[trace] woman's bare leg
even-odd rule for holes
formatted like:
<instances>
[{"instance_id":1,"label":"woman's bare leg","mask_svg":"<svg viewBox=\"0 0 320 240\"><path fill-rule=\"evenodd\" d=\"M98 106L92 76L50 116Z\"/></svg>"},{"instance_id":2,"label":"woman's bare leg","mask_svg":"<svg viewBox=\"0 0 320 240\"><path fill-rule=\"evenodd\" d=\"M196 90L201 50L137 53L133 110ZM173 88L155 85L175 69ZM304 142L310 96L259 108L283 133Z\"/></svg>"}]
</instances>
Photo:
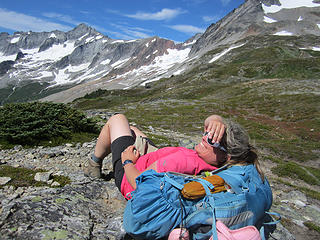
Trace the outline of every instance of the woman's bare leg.
<instances>
[{"instance_id":1,"label":"woman's bare leg","mask_svg":"<svg viewBox=\"0 0 320 240\"><path fill-rule=\"evenodd\" d=\"M111 153L111 143L116 139L122 136L132 136L128 120L127 119L123 114L119 114L112 116L107 122L102 129L98 138L94 153L95 157L102 160L103 159L110 153Z\"/></svg>"},{"instance_id":2,"label":"woman's bare leg","mask_svg":"<svg viewBox=\"0 0 320 240\"><path fill-rule=\"evenodd\" d=\"M136 127L132 126L130 126L130 130L131 128L132 132L133 130L136 136L141 136L147 138L147 136L140 130Z\"/></svg>"}]
</instances>

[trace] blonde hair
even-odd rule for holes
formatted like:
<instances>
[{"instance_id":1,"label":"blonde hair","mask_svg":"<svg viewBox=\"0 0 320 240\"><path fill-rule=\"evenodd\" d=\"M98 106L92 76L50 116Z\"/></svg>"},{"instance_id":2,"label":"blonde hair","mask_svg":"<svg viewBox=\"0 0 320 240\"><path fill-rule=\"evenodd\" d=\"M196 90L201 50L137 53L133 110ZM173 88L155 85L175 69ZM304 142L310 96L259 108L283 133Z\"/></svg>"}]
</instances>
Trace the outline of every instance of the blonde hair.
<instances>
[{"instance_id":1,"label":"blonde hair","mask_svg":"<svg viewBox=\"0 0 320 240\"><path fill-rule=\"evenodd\" d=\"M232 165L238 164L236 165L241 165L254 164L261 177L262 180L264 180L264 174L262 170L258 159L258 155L256 149L250 143L250 139L248 134L242 126L230 120L225 120L226 130L223 138L222 139L221 144L227 149L227 153L230 157L230 160L226 163Z\"/></svg>"}]
</instances>

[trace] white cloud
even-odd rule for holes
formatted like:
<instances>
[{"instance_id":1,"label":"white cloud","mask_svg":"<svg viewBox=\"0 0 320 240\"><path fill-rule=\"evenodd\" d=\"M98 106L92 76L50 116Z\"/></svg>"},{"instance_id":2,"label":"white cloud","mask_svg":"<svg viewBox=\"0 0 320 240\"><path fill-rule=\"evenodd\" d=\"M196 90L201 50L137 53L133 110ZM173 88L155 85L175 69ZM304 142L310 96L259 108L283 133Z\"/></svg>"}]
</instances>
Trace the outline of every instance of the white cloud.
<instances>
[{"instance_id":1,"label":"white cloud","mask_svg":"<svg viewBox=\"0 0 320 240\"><path fill-rule=\"evenodd\" d=\"M173 29L184 33L191 34L201 33L205 31L206 30L195 26L189 25L175 25L171 26L168 26Z\"/></svg>"},{"instance_id":2,"label":"white cloud","mask_svg":"<svg viewBox=\"0 0 320 240\"><path fill-rule=\"evenodd\" d=\"M229 4L231 0L220 0L223 6L225 6Z\"/></svg>"},{"instance_id":3,"label":"white cloud","mask_svg":"<svg viewBox=\"0 0 320 240\"><path fill-rule=\"evenodd\" d=\"M193 4L201 4L207 2L207 0L183 0L183 2L185 2Z\"/></svg>"},{"instance_id":4,"label":"white cloud","mask_svg":"<svg viewBox=\"0 0 320 240\"><path fill-rule=\"evenodd\" d=\"M219 16L203 16L202 18L204 22L209 23L214 23L220 20L222 18Z\"/></svg>"},{"instance_id":5,"label":"white cloud","mask_svg":"<svg viewBox=\"0 0 320 240\"><path fill-rule=\"evenodd\" d=\"M81 22L75 20L71 17L67 15L60 14L58 13L49 12L47 13L43 13L42 15L48 18L51 18L59 20L63 22L69 23L75 25L77 25L81 23Z\"/></svg>"},{"instance_id":6,"label":"white cloud","mask_svg":"<svg viewBox=\"0 0 320 240\"><path fill-rule=\"evenodd\" d=\"M12 11L7 10L2 8L0 8L0 26L5 28L8 29L19 31L40 31L38 32L45 31L51 31L55 30L68 31L72 29L70 26L65 25L49 21L44 20L40 18L35 17Z\"/></svg>"},{"instance_id":7,"label":"white cloud","mask_svg":"<svg viewBox=\"0 0 320 240\"><path fill-rule=\"evenodd\" d=\"M186 11L179 9L169 9L165 8L160 11L155 13L138 12L135 14L131 15L125 15L125 16L136 19L143 20L167 20L172 19L181 14L185 13Z\"/></svg>"},{"instance_id":8,"label":"white cloud","mask_svg":"<svg viewBox=\"0 0 320 240\"><path fill-rule=\"evenodd\" d=\"M140 38L147 38L151 36L147 33L151 33L152 31L150 30L138 27L133 27L117 24L110 24L114 27L119 30L118 32L112 31L103 31L115 36L116 37L121 39L130 40Z\"/></svg>"}]
</instances>

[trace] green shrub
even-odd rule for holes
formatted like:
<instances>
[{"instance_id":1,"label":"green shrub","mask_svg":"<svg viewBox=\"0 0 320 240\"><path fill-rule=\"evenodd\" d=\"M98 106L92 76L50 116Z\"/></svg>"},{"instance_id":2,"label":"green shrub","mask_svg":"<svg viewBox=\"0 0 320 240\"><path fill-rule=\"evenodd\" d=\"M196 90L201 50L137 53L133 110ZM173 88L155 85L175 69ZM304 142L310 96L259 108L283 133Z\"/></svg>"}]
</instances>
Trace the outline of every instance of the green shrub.
<instances>
[{"instance_id":1,"label":"green shrub","mask_svg":"<svg viewBox=\"0 0 320 240\"><path fill-rule=\"evenodd\" d=\"M0 142L3 144L20 144L26 146L31 146L36 145L44 141L53 141L56 139L62 139L67 140L72 139L73 135L77 133L97 133L98 131L96 124L92 119L87 118L85 114L80 111L63 104L47 103L34 102L32 103L22 103L8 104L1 108L0 109Z\"/></svg>"}]
</instances>

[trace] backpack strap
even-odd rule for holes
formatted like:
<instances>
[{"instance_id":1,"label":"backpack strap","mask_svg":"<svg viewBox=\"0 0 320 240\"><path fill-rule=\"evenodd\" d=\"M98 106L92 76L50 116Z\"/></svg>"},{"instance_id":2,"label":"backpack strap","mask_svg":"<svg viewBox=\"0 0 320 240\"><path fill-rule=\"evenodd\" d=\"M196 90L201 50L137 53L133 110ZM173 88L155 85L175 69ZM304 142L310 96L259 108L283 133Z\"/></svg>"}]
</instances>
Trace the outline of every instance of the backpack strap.
<instances>
[{"instance_id":1,"label":"backpack strap","mask_svg":"<svg viewBox=\"0 0 320 240\"><path fill-rule=\"evenodd\" d=\"M181 184L176 181L168 176L168 174L165 174L164 176L165 180L171 184L173 186L181 191L183 189L184 185Z\"/></svg>"},{"instance_id":2,"label":"backpack strap","mask_svg":"<svg viewBox=\"0 0 320 240\"><path fill-rule=\"evenodd\" d=\"M264 222L260 229L260 235L262 240L265 240L265 236L264 225L275 225L281 221L281 215L279 213L273 212L265 212L266 214L275 216L279 219L269 222Z\"/></svg>"},{"instance_id":3,"label":"backpack strap","mask_svg":"<svg viewBox=\"0 0 320 240\"><path fill-rule=\"evenodd\" d=\"M235 165L230 167L224 171L218 172L217 175L224 179L224 180L231 188L236 194L239 194L249 189L248 180L250 177L252 173L252 168L255 166L251 165L249 165L241 166Z\"/></svg>"},{"instance_id":4,"label":"backpack strap","mask_svg":"<svg viewBox=\"0 0 320 240\"><path fill-rule=\"evenodd\" d=\"M208 197L208 202L212 209L212 213L213 217L212 222L212 232L213 240L218 240L218 237L216 227L215 207L215 203L213 195L210 190L211 188L211 191L214 187L211 183L203 179L200 178L195 181L199 181L203 186L205 190Z\"/></svg>"}]
</instances>

